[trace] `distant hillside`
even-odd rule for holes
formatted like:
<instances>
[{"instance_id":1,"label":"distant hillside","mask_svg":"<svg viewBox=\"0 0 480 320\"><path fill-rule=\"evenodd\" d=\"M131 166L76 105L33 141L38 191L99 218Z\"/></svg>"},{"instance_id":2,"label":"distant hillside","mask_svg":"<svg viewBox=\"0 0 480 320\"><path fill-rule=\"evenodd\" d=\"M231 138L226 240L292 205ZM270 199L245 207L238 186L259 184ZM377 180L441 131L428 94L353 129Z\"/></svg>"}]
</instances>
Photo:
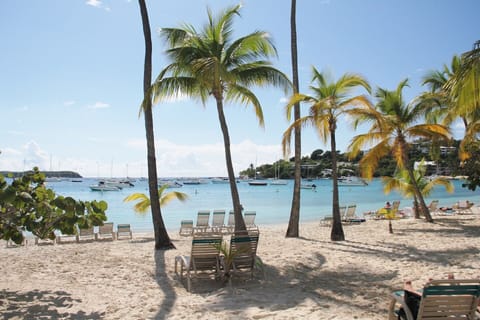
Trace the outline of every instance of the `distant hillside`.
<instances>
[{"instance_id":1,"label":"distant hillside","mask_svg":"<svg viewBox=\"0 0 480 320\"><path fill-rule=\"evenodd\" d=\"M58 178L81 178L83 177L79 174L75 172L71 171L42 171L43 175L44 173L47 178L53 177ZM25 172L4 171L0 171L0 174L4 176L4 177L8 177L11 176L15 178L17 177L21 177L24 173Z\"/></svg>"}]
</instances>

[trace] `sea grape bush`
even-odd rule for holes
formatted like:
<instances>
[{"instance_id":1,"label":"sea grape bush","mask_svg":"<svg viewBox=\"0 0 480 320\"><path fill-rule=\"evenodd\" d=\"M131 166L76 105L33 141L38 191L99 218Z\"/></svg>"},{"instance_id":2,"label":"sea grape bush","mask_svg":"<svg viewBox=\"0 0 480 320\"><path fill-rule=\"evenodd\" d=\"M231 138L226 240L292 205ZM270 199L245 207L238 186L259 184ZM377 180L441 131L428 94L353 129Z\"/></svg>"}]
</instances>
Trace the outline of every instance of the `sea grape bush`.
<instances>
[{"instance_id":1,"label":"sea grape bush","mask_svg":"<svg viewBox=\"0 0 480 320\"><path fill-rule=\"evenodd\" d=\"M109 205L104 201L82 201L76 200L71 197L57 196L53 190L46 188L45 183L45 175L39 172L39 168L34 167L33 171L28 172L23 176L14 180L9 184L4 177L0 174L0 239L11 240L18 244L23 243L25 230L42 239L54 239L56 229L64 234L76 234L76 227L85 228L101 225L107 220L105 212Z\"/></svg>"}]
</instances>

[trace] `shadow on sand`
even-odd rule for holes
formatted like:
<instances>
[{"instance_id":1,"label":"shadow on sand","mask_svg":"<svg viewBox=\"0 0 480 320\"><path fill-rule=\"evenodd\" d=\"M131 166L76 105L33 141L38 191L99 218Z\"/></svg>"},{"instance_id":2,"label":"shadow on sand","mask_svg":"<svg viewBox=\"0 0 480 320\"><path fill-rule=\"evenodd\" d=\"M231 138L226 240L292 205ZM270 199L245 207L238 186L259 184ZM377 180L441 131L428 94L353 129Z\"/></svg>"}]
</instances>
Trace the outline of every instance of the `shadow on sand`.
<instances>
[{"instance_id":1,"label":"shadow on sand","mask_svg":"<svg viewBox=\"0 0 480 320\"><path fill-rule=\"evenodd\" d=\"M35 290L26 292L2 290L0 293L0 308L3 319L9 319L13 318L20 319L94 319L102 319L105 315L102 313L93 312L88 314L82 311L74 312L59 312L58 308L69 308L75 303L81 302L81 300L72 298L70 294L64 291L45 291Z\"/></svg>"}]
</instances>

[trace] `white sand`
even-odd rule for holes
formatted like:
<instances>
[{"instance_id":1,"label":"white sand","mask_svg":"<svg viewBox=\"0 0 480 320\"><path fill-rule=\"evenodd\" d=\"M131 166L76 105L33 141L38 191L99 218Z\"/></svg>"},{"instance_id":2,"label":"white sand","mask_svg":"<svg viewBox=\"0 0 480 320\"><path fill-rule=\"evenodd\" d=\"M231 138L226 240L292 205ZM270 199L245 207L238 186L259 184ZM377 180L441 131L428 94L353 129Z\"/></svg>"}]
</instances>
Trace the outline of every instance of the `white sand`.
<instances>
[{"instance_id":1,"label":"white sand","mask_svg":"<svg viewBox=\"0 0 480 320\"><path fill-rule=\"evenodd\" d=\"M394 234L388 234L387 221L368 221L360 225L344 226L347 242L330 242L330 228L320 227L318 223L301 224L301 239L288 239L284 237L286 226L261 226L258 254L264 262L265 279L259 271L251 281L248 277L235 280L231 288L213 280L193 281L193 292L189 294L174 273L174 256L189 253L192 238L183 238L174 233L170 234L178 250L154 252L152 237L136 234L133 241L127 240L72 244L0 248L0 314L7 319L276 319L387 319L388 295L394 290L401 288L404 280L410 279L417 288L431 278L442 278L453 272L456 278L480 278L480 215L437 218L435 224L412 220L393 221Z\"/></svg>"}]
</instances>

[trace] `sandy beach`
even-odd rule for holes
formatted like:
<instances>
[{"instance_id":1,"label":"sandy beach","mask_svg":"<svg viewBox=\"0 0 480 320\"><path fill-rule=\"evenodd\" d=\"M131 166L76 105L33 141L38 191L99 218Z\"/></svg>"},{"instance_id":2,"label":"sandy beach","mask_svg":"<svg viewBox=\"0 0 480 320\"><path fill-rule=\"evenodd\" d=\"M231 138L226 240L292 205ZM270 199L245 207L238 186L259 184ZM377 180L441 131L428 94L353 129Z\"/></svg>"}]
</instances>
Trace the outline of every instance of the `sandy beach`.
<instances>
[{"instance_id":1,"label":"sandy beach","mask_svg":"<svg viewBox=\"0 0 480 320\"><path fill-rule=\"evenodd\" d=\"M271 319L386 319L390 292L400 288L406 279L412 280L414 287L420 287L430 278L444 278L451 272L458 278L480 278L480 215L463 215L450 217L437 217L434 224L412 219L397 220L393 222L394 234L388 234L388 221L370 220L362 224L344 226L347 241L330 242L330 228L321 226L317 223L301 224L301 239L288 239L284 237L286 225L261 226L258 253L263 262L263 271L256 272L254 278L245 277L235 278L231 286L212 280L193 281L193 289L190 294L174 273L174 256L190 254L191 237L180 237L176 231L169 233L178 249L155 252L152 236L148 234L135 234L133 240L124 240L37 246L30 244L25 247L6 248L3 241L0 251L0 313L4 319Z\"/></svg>"}]
</instances>

